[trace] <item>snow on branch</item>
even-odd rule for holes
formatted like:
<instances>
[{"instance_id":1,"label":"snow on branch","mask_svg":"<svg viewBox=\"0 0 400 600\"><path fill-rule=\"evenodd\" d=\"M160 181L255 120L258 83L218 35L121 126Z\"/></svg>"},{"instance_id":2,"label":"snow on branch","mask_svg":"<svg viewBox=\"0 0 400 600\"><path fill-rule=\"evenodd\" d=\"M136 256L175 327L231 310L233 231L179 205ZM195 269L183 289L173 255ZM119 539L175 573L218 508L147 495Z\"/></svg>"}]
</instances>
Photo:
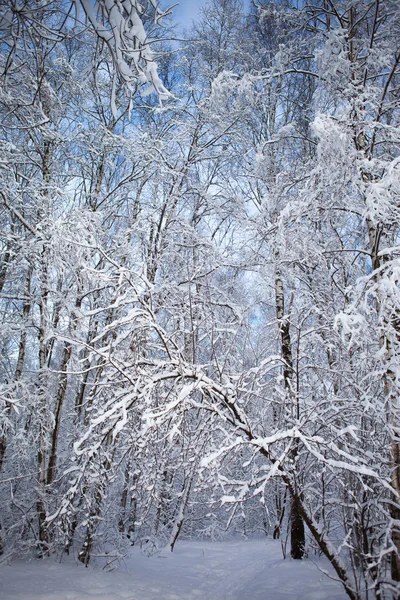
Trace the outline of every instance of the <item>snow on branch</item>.
<instances>
[{"instance_id":1,"label":"snow on branch","mask_svg":"<svg viewBox=\"0 0 400 600\"><path fill-rule=\"evenodd\" d=\"M149 84L143 93L146 95L156 91L161 100L171 96L159 77L157 64L155 60L150 41L144 27L142 20L144 10L137 0L126 0L115 2L111 0L100 0L94 4L91 0L75 0L77 16L80 3L89 22L100 39L104 40L110 50L116 71L119 77L127 86L131 90L132 83L136 81ZM155 10L155 23L159 23L163 17L170 13L170 8L163 13L153 0L152 4ZM116 112L114 103L112 107Z\"/></svg>"},{"instance_id":2,"label":"snow on branch","mask_svg":"<svg viewBox=\"0 0 400 600\"><path fill-rule=\"evenodd\" d=\"M158 72L158 66L151 46L154 40L150 39L147 23L150 16L149 5L153 7L151 11L155 25L160 25L163 17L171 14L172 7L162 11L155 0L150 0L145 9L137 0L72 0L60 6L56 0L41 4L26 2L22 8L13 0L9 0L4 8L0 7L0 37L9 49L9 56L6 66L6 70L13 63L12 58L24 34L20 32L17 37L16 32L20 31L22 24L26 30L34 31L39 39L49 40L55 43L62 42L67 34L66 23L70 17L74 24L74 34L79 36L78 26L85 20L89 27L101 41L107 45L111 55L114 68L113 85L111 95L111 107L115 118L117 113L116 100L116 87L118 79L131 93L136 82L143 85L142 95L156 93L161 101L171 97L170 93L163 84Z\"/></svg>"}]
</instances>

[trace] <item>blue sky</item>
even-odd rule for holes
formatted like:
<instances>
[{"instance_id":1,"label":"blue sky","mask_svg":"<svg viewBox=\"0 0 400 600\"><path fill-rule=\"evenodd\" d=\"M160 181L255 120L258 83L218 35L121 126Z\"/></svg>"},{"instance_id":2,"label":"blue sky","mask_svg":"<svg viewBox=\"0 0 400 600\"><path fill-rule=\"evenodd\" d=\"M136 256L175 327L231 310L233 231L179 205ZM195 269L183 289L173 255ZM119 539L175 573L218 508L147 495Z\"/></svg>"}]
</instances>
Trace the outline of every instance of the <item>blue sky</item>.
<instances>
[{"instance_id":1,"label":"blue sky","mask_svg":"<svg viewBox=\"0 0 400 600\"><path fill-rule=\"evenodd\" d=\"M191 24L191 21L196 19L199 9L202 6L206 3L206 0L181 0L178 6L173 9L173 13L174 19L179 25L188 26ZM168 5L174 4L173 0Z\"/></svg>"},{"instance_id":2,"label":"blue sky","mask_svg":"<svg viewBox=\"0 0 400 600\"><path fill-rule=\"evenodd\" d=\"M192 20L196 20L200 8L206 4L207 0L180 0L178 5L173 10L173 17L177 24L181 25L185 27L190 26ZM163 0L162 5L166 7L172 5L179 0L171 0L167 2ZM250 0L242 0L244 7L248 7L250 3Z\"/></svg>"}]
</instances>

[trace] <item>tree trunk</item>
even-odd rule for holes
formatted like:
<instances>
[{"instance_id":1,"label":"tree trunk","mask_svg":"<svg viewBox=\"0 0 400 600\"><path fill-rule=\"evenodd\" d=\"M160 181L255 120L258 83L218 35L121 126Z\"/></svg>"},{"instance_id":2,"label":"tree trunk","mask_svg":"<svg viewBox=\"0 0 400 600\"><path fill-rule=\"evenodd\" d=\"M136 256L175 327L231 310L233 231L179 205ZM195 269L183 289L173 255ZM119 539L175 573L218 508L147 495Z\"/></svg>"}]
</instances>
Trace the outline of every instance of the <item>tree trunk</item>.
<instances>
[{"instance_id":1,"label":"tree trunk","mask_svg":"<svg viewBox=\"0 0 400 600\"><path fill-rule=\"evenodd\" d=\"M305 552L305 531L303 518L300 511L299 501L297 496L293 496L291 500L291 557L294 559L303 559Z\"/></svg>"},{"instance_id":2,"label":"tree trunk","mask_svg":"<svg viewBox=\"0 0 400 600\"><path fill-rule=\"evenodd\" d=\"M38 335L39 347L39 366L40 370L37 391L37 418L39 431L38 436L37 465L37 480L38 486L37 495L37 511L39 527L39 541L38 546L40 557L48 553L49 541L46 519L45 497L46 493L46 438L48 417L47 408L47 343L46 339L47 327L48 294L47 283L48 275L46 261L46 249L43 245L42 254L41 275L42 279L41 286L41 297L39 306L40 312L40 323Z\"/></svg>"},{"instance_id":3,"label":"tree trunk","mask_svg":"<svg viewBox=\"0 0 400 600\"><path fill-rule=\"evenodd\" d=\"M287 397L291 403L291 411L294 418L299 418L299 408L297 399L294 398L293 383L293 369L292 346L290 334L290 326L289 321L285 313L284 291L282 278L278 264L279 258L278 251L275 252L276 265L275 284L276 312L278 324L280 330L281 348L281 352L284 363L283 369L284 385ZM291 496L291 516L290 523L291 555L293 559L302 559L305 554L305 532L303 518L300 511L298 501L292 494ZM294 462L296 460L297 452L296 439L291 455Z\"/></svg>"},{"instance_id":4,"label":"tree trunk","mask_svg":"<svg viewBox=\"0 0 400 600\"><path fill-rule=\"evenodd\" d=\"M175 519L175 522L171 533L169 545L172 553L173 552L176 542L181 532L184 520L186 509L189 501L191 489L193 484L194 477L194 473L191 473L188 480L185 484L177 515Z\"/></svg>"},{"instance_id":5,"label":"tree trunk","mask_svg":"<svg viewBox=\"0 0 400 600\"><path fill-rule=\"evenodd\" d=\"M26 353L27 331L23 324L23 327L20 338L18 356L14 377L14 383L17 383L21 379ZM23 323L28 317L31 309L30 294L32 271L31 266L28 271L27 280L26 299L23 305ZM5 429L0 436L0 472L2 471L7 445L7 432ZM11 412L11 403L7 408L7 417Z\"/></svg>"},{"instance_id":6,"label":"tree trunk","mask_svg":"<svg viewBox=\"0 0 400 600\"><path fill-rule=\"evenodd\" d=\"M65 343L61 367L62 372L57 393L56 403L55 420L51 441L51 447L49 460L48 464L46 482L49 487L54 482L57 460L57 453L59 430L61 422L61 411L65 397L68 382L67 369L72 352L72 347L70 343Z\"/></svg>"}]
</instances>

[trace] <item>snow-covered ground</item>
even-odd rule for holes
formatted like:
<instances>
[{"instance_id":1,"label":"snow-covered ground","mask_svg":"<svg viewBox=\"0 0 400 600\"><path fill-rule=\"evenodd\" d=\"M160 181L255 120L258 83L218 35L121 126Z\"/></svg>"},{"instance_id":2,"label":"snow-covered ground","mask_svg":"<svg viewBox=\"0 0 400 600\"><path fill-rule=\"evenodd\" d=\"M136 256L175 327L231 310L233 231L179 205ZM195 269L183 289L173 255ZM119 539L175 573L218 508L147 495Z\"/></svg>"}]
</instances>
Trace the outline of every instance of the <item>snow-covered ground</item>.
<instances>
[{"instance_id":1,"label":"snow-covered ground","mask_svg":"<svg viewBox=\"0 0 400 600\"><path fill-rule=\"evenodd\" d=\"M0 566L0 600L211 600L343 600L347 598L341 585L326 576L309 560L301 561L283 560L279 542L267 540L211 542L178 542L173 554L165 551L150 558L142 555L137 549L115 571L107 572L98 567L86 569L70 560L60 563L50 559L43 561L14 561L11 566ZM321 563L326 570L326 563Z\"/></svg>"}]
</instances>

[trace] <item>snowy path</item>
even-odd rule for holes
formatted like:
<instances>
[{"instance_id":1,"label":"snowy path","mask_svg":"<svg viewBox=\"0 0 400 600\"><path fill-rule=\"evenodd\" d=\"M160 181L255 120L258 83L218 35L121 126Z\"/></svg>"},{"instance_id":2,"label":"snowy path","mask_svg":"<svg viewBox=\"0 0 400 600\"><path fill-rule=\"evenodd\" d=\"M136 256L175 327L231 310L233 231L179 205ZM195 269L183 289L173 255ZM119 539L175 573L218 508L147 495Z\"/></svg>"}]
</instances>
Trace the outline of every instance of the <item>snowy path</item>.
<instances>
[{"instance_id":1,"label":"snowy path","mask_svg":"<svg viewBox=\"0 0 400 600\"><path fill-rule=\"evenodd\" d=\"M172 555L166 552L148 559L135 550L132 556L118 570L108 573L98 569L86 569L71 562L57 563L51 560L46 561L16 562L11 566L0 567L0 600L343 600L347 598L340 584L323 575L311 561L283 561L279 543L269 540L218 543L204 542L180 542Z\"/></svg>"}]
</instances>

